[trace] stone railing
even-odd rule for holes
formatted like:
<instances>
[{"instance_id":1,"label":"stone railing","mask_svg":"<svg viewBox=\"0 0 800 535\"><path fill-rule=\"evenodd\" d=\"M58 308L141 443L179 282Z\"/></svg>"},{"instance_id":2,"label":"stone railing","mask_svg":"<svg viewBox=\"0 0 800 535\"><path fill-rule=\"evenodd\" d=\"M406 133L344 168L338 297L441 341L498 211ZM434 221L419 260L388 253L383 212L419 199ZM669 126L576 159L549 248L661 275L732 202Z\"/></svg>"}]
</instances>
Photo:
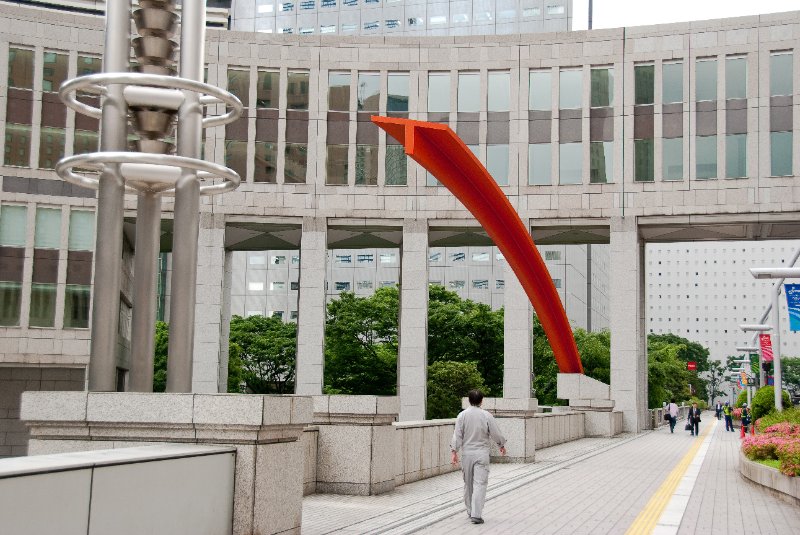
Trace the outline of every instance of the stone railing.
<instances>
[{"instance_id":1,"label":"stone railing","mask_svg":"<svg viewBox=\"0 0 800 535\"><path fill-rule=\"evenodd\" d=\"M664 420L665 408L650 409L649 411L651 416L651 429L656 429L664 425L668 425L668 421ZM688 406L680 406L679 409L678 420L682 420L686 418L690 407ZM713 416L713 411L711 411L711 412Z\"/></svg>"},{"instance_id":2,"label":"stone railing","mask_svg":"<svg viewBox=\"0 0 800 535\"><path fill-rule=\"evenodd\" d=\"M755 483L764 487L780 498L795 505L800 506L800 477L791 477L783 474L775 469L753 461L747 458L743 451L740 448L739 467L741 475Z\"/></svg>"},{"instance_id":3,"label":"stone railing","mask_svg":"<svg viewBox=\"0 0 800 535\"><path fill-rule=\"evenodd\" d=\"M450 443L454 430L455 419L439 419L422 421L402 422L394 424L397 449L396 456L395 485L400 485L450 472L459 469L451 464Z\"/></svg>"},{"instance_id":4,"label":"stone railing","mask_svg":"<svg viewBox=\"0 0 800 535\"><path fill-rule=\"evenodd\" d=\"M566 411L540 414L534 415L534 428L535 448L540 449L585 437L585 414L581 412Z\"/></svg>"}]
</instances>

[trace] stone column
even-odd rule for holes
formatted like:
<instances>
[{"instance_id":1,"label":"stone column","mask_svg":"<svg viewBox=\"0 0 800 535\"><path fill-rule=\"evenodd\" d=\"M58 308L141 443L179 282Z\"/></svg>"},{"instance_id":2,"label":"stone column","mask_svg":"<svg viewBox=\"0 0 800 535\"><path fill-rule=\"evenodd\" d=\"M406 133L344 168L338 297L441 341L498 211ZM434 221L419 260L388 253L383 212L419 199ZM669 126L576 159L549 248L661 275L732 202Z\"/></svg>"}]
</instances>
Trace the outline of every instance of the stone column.
<instances>
[{"instance_id":1,"label":"stone column","mask_svg":"<svg viewBox=\"0 0 800 535\"><path fill-rule=\"evenodd\" d=\"M400 399L399 421L424 420L426 416L427 358L428 271L427 257L428 235L428 227L427 220L418 220L406 219L403 225L403 237L401 249L400 304L398 360L397 366L398 376L398 395Z\"/></svg>"},{"instance_id":2,"label":"stone column","mask_svg":"<svg viewBox=\"0 0 800 535\"><path fill-rule=\"evenodd\" d=\"M626 432L637 432L647 427L647 368L646 335L644 316L644 244L639 236L636 218L631 216L626 218L616 217L611 218L610 237L610 254L614 261L610 279L610 308L613 312L610 319L611 343L611 397L615 402L615 409L624 412L623 427Z\"/></svg>"},{"instance_id":3,"label":"stone column","mask_svg":"<svg viewBox=\"0 0 800 535\"><path fill-rule=\"evenodd\" d=\"M224 215L203 212L200 216L195 314L193 372L192 373L192 392L215 393L220 390L221 343L228 343L221 335L223 328L224 279L225 271L225 251L224 247L225 225Z\"/></svg>"},{"instance_id":4,"label":"stone column","mask_svg":"<svg viewBox=\"0 0 800 535\"><path fill-rule=\"evenodd\" d=\"M503 398L531 398L532 317L532 307L528 298L516 275L506 261L504 269L505 288L504 293L504 365Z\"/></svg>"},{"instance_id":5,"label":"stone column","mask_svg":"<svg viewBox=\"0 0 800 535\"><path fill-rule=\"evenodd\" d=\"M326 310L325 293L325 285L327 250L327 222L325 218L304 217L300 247L300 257L297 352L296 377L295 393L306 395L322 395L324 363L324 341Z\"/></svg>"}]
</instances>

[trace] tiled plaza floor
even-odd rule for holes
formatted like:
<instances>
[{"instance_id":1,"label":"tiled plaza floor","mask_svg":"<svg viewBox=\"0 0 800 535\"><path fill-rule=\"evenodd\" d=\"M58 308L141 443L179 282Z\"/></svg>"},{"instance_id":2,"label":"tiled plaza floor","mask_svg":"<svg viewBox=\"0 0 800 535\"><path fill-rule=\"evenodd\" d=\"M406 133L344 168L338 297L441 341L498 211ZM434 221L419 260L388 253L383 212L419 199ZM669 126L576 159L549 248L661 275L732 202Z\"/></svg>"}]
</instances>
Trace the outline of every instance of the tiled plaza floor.
<instances>
[{"instance_id":1,"label":"tiled plaza floor","mask_svg":"<svg viewBox=\"0 0 800 535\"><path fill-rule=\"evenodd\" d=\"M532 464L492 465L483 525L472 525L465 514L462 500L463 484L460 471L398 487L395 491L372 497L328 495L312 495L304 499L302 534L312 535L332 533L343 534L414 533L439 534L486 533L501 534L625 534L667 477L686 455L697 439L683 432L680 422L673 435L666 428L637 435L622 435L611 439L589 438L537 451L537 461ZM722 424L712 430L706 451L677 532L681 534L800 534L800 508L776 499L766 491L741 478L738 471L738 433L726 433Z\"/></svg>"}]
</instances>

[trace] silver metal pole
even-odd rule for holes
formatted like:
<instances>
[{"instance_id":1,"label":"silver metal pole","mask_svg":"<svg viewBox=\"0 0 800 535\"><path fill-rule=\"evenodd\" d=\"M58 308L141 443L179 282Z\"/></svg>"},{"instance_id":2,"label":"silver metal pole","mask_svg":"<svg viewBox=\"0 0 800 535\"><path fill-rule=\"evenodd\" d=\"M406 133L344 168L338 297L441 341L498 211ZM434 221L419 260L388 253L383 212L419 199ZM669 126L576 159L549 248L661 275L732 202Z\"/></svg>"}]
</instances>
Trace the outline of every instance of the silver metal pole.
<instances>
[{"instance_id":1,"label":"silver metal pole","mask_svg":"<svg viewBox=\"0 0 800 535\"><path fill-rule=\"evenodd\" d=\"M131 362L130 379L130 391L151 392L153 388L156 306L158 259L160 242L161 194L142 191L138 196L137 211L133 299Z\"/></svg>"},{"instance_id":2,"label":"silver metal pole","mask_svg":"<svg viewBox=\"0 0 800 535\"><path fill-rule=\"evenodd\" d=\"M200 194L196 172L185 170L176 185L174 210L173 263L170 320L170 337L166 391L171 392L191 392L192 386L193 347L195 313ZM203 80L205 33L205 2L184 2L182 6L179 75L183 78L199 81ZM197 93L184 91L185 99L178 112L177 144L177 155L199 159L202 128L202 110Z\"/></svg>"},{"instance_id":3,"label":"silver metal pole","mask_svg":"<svg viewBox=\"0 0 800 535\"><path fill-rule=\"evenodd\" d=\"M114 391L116 387L116 352L119 312L124 200L124 182L118 165L109 165L101 174L99 183L96 232L93 310L92 314L90 362L88 370L88 390L93 391ZM121 0L106 3L105 51L102 72L111 73L128 71L130 52L130 28L131 0ZM127 106L123 96L123 85L110 85L103 99L100 144L100 151L126 151L127 115Z\"/></svg>"},{"instance_id":4,"label":"silver metal pole","mask_svg":"<svg viewBox=\"0 0 800 535\"><path fill-rule=\"evenodd\" d=\"M781 386L782 382L781 369L780 331L780 317L779 298L781 291L781 286L777 285L773 287L772 296L772 310L773 344L773 354L775 405L777 411L783 411L782 398L782 390Z\"/></svg>"}]
</instances>

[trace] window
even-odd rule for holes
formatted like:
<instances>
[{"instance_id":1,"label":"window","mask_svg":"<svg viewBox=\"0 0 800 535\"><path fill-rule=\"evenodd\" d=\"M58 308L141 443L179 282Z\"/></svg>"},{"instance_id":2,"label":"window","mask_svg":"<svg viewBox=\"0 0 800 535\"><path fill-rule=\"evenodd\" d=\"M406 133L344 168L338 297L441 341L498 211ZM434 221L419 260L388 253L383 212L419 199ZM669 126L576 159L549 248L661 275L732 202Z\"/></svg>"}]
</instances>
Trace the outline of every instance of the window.
<instances>
[{"instance_id":1,"label":"window","mask_svg":"<svg viewBox=\"0 0 800 535\"><path fill-rule=\"evenodd\" d=\"M664 104L675 103L683 102L683 62L672 62L662 64L662 101Z\"/></svg>"},{"instance_id":2,"label":"window","mask_svg":"<svg viewBox=\"0 0 800 535\"><path fill-rule=\"evenodd\" d=\"M666 138L662 140L663 158L663 180L683 180L683 137L678 138Z\"/></svg>"},{"instance_id":3,"label":"window","mask_svg":"<svg viewBox=\"0 0 800 535\"><path fill-rule=\"evenodd\" d=\"M553 250L549 250L545 251L545 260L552 260L557 261L561 260L561 251Z\"/></svg>"},{"instance_id":4,"label":"window","mask_svg":"<svg viewBox=\"0 0 800 535\"><path fill-rule=\"evenodd\" d=\"M357 288L361 290L370 289L374 288L373 287L373 282L370 280L363 280L357 282Z\"/></svg>"},{"instance_id":5,"label":"window","mask_svg":"<svg viewBox=\"0 0 800 535\"><path fill-rule=\"evenodd\" d=\"M4 164L8 166L24 167L28 167L30 163L31 125L7 123L5 132L6 140L5 145Z\"/></svg>"},{"instance_id":6,"label":"window","mask_svg":"<svg viewBox=\"0 0 800 535\"><path fill-rule=\"evenodd\" d=\"M273 183L277 183L277 144L257 141L254 144L255 149L254 162L254 171L253 182Z\"/></svg>"},{"instance_id":7,"label":"window","mask_svg":"<svg viewBox=\"0 0 800 535\"><path fill-rule=\"evenodd\" d=\"M510 72L489 72L488 74L488 97L487 108L489 112L508 112L510 108Z\"/></svg>"},{"instance_id":8,"label":"window","mask_svg":"<svg viewBox=\"0 0 800 535\"><path fill-rule=\"evenodd\" d=\"M352 256L350 255L336 255L335 259L337 263L342 264L351 264L352 262Z\"/></svg>"},{"instance_id":9,"label":"window","mask_svg":"<svg viewBox=\"0 0 800 535\"><path fill-rule=\"evenodd\" d=\"M561 281L562 283L561 279L557 278L553 278L555 279L552 279L553 285L556 287L554 288L560 289L562 286Z\"/></svg>"},{"instance_id":10,"label":"window","mask_svg":"<svg viewBox=\"0 0 800 535\"><path fill-rule=\"evenodd\" d=\"M335 290L338 291L349 291L351 286L350 282L344 282L339 281L335 282Z\"/></svg>"},{"instance_id":11,"label":"window","mask_svg":"<svg viewBox=\"0 0 800 535\"><path fill-rule=\"evenodd\" d=\"M33 89L33 63L34 55L33 50L22 49L18 48L9 48L8 62L8 87L23 89Z\"/></svg>"},{"instance_id":12,"label":"window","mask_svg":"<svg viewBox=\"0 0 800 535\"><path fill-rule=\"evenodd\" d=\"M582 143L564 143L560 145L560 156L559 165L560 169L559 178L559 183L563 185L570 184L578 184L582 183Z\"/></svg>"},{"instance_id":13,"label":"window","mask_svg":"<svg viewBox=\"0 0 800 535\"><path fill-rule=\"evenodd\" d=\"M271 291L280 290L284 290L285 288L285 281L274 281L270 283L270 289Z\"/></svg>"},{"instance_id":14,"label":"window","mask_svg":"<svg viewBox=\"0 0 800 535\"><path fill-rule=\"evenodd\" d=\"M430 253L429 256L429 263L435 263L441 261L441 253L437 252L438 253Z\"/></svg>"},{"instance_id":15,"label":"window","mask_svg":"<svg viewBox=\"0 0 800 535\"><path fill-rule=\"evenodd\" d=\"M550 142L542 144L529 144L529 154L528 185L551 185L552 153Z\"/></svg>"},{"instance_id":16,"label":"window","mask_svg":"<svg viewBox=\"0 0 800 535\"><path fill-rule=\"evenodd\" d=\"M504 289L505 285L505 283L504 279L496 279L496 289Z\"/></svg>"},{"instance_id":17,"label":"window","mask_svg":"<svg viewBox=\"0 0 800 535\"><path fill-rule=\"evenodd\" d=\"M541 14L541 8L537 7L533 7L529 8L523 8L523 17L529 17L540 16Z\"/></svg>"},{"instance_id":18,"label":"window","mask_svg":"<svg viewBox=\"0 0 800 535\"><path fill-rule=\"evenodd\" d=\"M789 131L787 132L770 132L770 139L771 167L771 176L790 176L794 173L792 171L793 161L792 154L793 132Z\"/></svg>"},{"instance_id":19,"label":"window","mask_svg":"<svg viewBox=\"0 0 800 535\"><path fill-rule=\"evenodd\" d=\"M731 57L727 57L725 66L726 74L726 99L742 99L747 97L747 60L746 56L735 56Z\"/></svg>"},{"instance_id":20,"label":"window","mask_svg":"<svg viewBox=\"0 0 800 535\"><path fill-rule=\"evenodd\" d=\"M249 81L250 73L248 70L234 69L229 68L227 72L228 87L228 91L235 95L242 103L245 108L249 106Z\"/></svg>"},{"instance_id":21,"label":"window","mask_svg":"<svg viewBox=\"0 0 800 535\"><path fill-rule=\"evenodd\" d=\"M300 259L299 255L293 255L291 258L291 264L293 265L297 265L300 263Z\"/></svg>"},{"instance_id":22,"label":"window","mask_svg":"<svg viewBox=\"0 0 800 535\"><path fill-rule=\"evenodd\" d=\"M355 185L377 185L378 165L378 145L359 145L356 146L356 152Z\"/></svg>"},{"instance_id":23,"label":"window","mask_svg":"<svg viewBox=\"0 0 800 535\"><path fill-rule=\"evenodd\" d=\"M465 253L463 252L457 252L455 253L451 253L450 256L450 261L453 262L461 262L465 261Z\"/></svg>"},{"instance_id":24,"label":"window","mask_svg":"<svg viewBox=\"0 0 800 535\"><path fill-rule=\"evenodd\" d=\"M89 323L90 289L94 242L94 225L95 215L93 211L77 210L72 210L70 214L68 241L67 272L65 294L64 328L88 328Z\"/></svg>"},{"instance_id":25,"label":"window","mask_svg":"<svg viewBox=\"0 0 800 535\"><path fill-rule=\"evenodd\" d=\"M249 282L248 285L248 291L253 292L260 292L264 290L264 283L262 282Z\"/></svg>"},{"instance_id":26,"label":"window","mask_svg":"<svg viewBox=\"0 0 800 535\"><path fill-rule=\"evenodd\" d=\"M295 311L290 311L290 314L289 319L292 320L297 320L298 318L298 311L294 310Z\"/></svg>"},{"instance_id":27,"label":"window","mask_svg":"<svg viewBox=\"0 0 800 535\"><path fill-rule=\"evenodd\" d=\"M290 290L294 291L298 291L299 289L299 282L295 281L291 282L290 283Z\"/></svg>"},{"instance_id":28,"label":"window","mask_svg":"<svg viewBox=\"0 0 800 535\"><path fill-rule=\"evenodd\" d=\"M395 263L396 261L396 255L393 253L381 253L379 257L380 259L380 264Z\"/></svg>"},{"instance_id":29,"label":"window","mask_svg":"<svg viewBox=\"0 0 800 535\"><path fill-rule=\"evenodd\" d=\"M654 139L639 139L634 141L634 180L642 182L650 182L654 180Z\"/></svg>"},{"instance_id":30,"label":"window","mask_svg":"<svg viewBox=\"0 0 800 535\"><path fill-rule=\"evenodd\" d=\"M476 72L458 73L458 112L480 112L480 74Z\"/></svg>"},{"instance_id":31,"label":"window","mask_svg":"<svg viewBox=\"0 0 800 535\"><path fill-rule=\"evenodd\" d=\"M578 69L560 70L559 95L560 96L559 105L560 109L574 109L582 107L582 70Z\"/></svg>"},{"instance_id":32,"label":"window","mask_svg":"<svg viewBox=\"0 0 800 535\"><path fill-rule=\"evenodd\" d=\"M702 179L717 178L717 136L696 136L696 178Z\"/></svg>"},{"instance_id":33,"label":"window","mask_svg":"<svg viewBox=\"0 0 800 535\"><path fill-rule=\"evenodd\" d=\"M357 257L357 262L360 263L373 263L374 261L374 255L372 254L358 254Z\"/></svg>"},{"instance_id":34,"label":"window","mask_svg":"<svg viewBox=\"0 0 800 535\"><path fill-rule=\"evenodd\" d=\"M551 5L547 6L547 14L550 15L563 15L565 12L565 7L562 5Z\"/></svg>"},{"instance_id":35,"label":"window","mask_svg":"<svg viewBox=\"0 0 800 535\"><path fill-rule=\"evenodd\" d=\"M387 105L387 112L409 112L409 75L406 73L389 73L387 80L388 84Z\"/></svg>"},{"instance_id":36,"label":"window","mask_svg":"<svg viewBox=\"0 0 800 535\"><path fill-rule=\"evenodd\" d=\"M357 101L358 111L378 112L379 108L380 86L380 75L377 73L358 73Z\"/></svg>"},{"instance_id":37,"label":"window","mask_svg":"<svg viewBox=\"0 0 800 535\"><path fill-rule=\"evenodd\" d=\"M608 107L613 105L613 70L607 66L603 68L595 68L591 69L591 107Z\"/></svg>"},{"instance_id":38,"label":"window","mask_svg":"<svg viewBox=\"0 0 800 535\"><path fill-rule=\"evenodd\" d=\"M649 105L654 103L654 73L655 67L651 64L634 66L635 87L635 105Z\"/></svg>"},{"instance_id":39,"label":"window","mask_svg":"<svg viewBox=\"0 0 800 535\"><path fill-rule=\"evenodd\" d=\"M379 286L380 288L389 287L395 286L397 284L396 281L390 280L384 280L380 281Z\"/></svg>"},{"instance_id":40,"label":"window","mask_svg":"<svg viewBox=\"0 0 800 535\"><path fill-rule=\"evenodd\" d=\"M488 280L484 279L476 279L472 281L472 287L475 289L488 289Z\"/></svg>"},{"instance_id":41,"label":"window","mask_svg":"<svg viewBox=\"0 0 800 535\"><path fill-rule=\"evenodd\" d=\"M747 134L734 134L726 136L726 178L739 178L747 176Z\"/></svg>"},{"instance_id":42,"label":"window","mask_svg":"<svg viewBox=\"0 0 800 535\"><path fill-rule=\"evenodd\" d=\"M266 261L265 257L260 255L256 256L249 256L248 259L248 263L251 265L264 265Z\"/></svg>"},{"instance_id":43,"label":"window","mask_svg":"<svg viewBox=\"0 0 800 535\"><path fill-rule=\"evenodd\" d=\"M306 179L307 163L307 145L299 143L287 143L285 147L284 176L284 183L288 184L295 183L305 183Z\"/></svg>"},{"instance_id":44,"label":"window","mask_svg":"<svg viewBox=\"0 0 800 535\"><path fill-rule=\"evenodd\" d=\"M38 167L44 169L53 169L58 161L64 156L65 138L66 132L64 128L42 126L40 130L40 143Z\"/></svg>"},{"instance_id":45,"label":"window","mask_svg":"<svg viewBox=\"0 0 800 535\"><path fill-rule=\"evenodd\" d=\"M275 255L271 257L271 262L269 262L273 265L282 265L286 264L286 256L284 255Z\"/></svg>"},{"instance_id":46,"label":"window","mask_svg":"<svg viewBox=\"0 0 800 535\"><path fill-rule=\"evenodd\" d=\"M19 325L21 302L21 296L27 223L27 210L26 206L8 205L3 204L0 208L0 247L10 252L14 251L14 256L5 256L3 264L3 269L0 273L0 326L14 326Z\"/></svg>"},{"instance_id":47,"label":"window","mask_svg":"<svg viewBox=\"0 0 800 535\"><path fill-rule=\"evenodd\" d=\"M529 110L540 110L544 111L551 110L552 104L551 70L537 70L529 72Z\"/></svg>"},{"instance_id":48,"label":"window","mask_svg":"<svg viewBox=\"0 0 800 535\"><path fill-rule=\"evenodd\" d=\"M505 144L501 145L487 145L487 156L486 169L499 185L508 185L509 159L509 146Z\"/></svg>"},{"instance_id":49,"label":"window","mask_svg":"<svg viewBox=\"0 0 800 535\"><path fill-rule=\"evenodd\" d=\"M487 262L490 260L490 256L488 252L480 252L476 253L472 253L472 261L475 262Z\"/></svg>"},{"instance_id":50,"label":"window","mask_svg":"<svg viewBox=\"0 0 800 535\"><path fill-rule=\"evenodd\" d=\"M450 108L450 77L449 73L431 72L428 77L428 104L427 108L428 112L449 112Z\"/></svg>"},{"instance_id":51,"label":"window","mask_svg":"<svg viewBox=\"0 0 800 535\"><path fill-rule=\"evenodd\" d=\"M348 111L350 104L350 73L329 72L329 79L328 109L332 111Z\"/></svg>"},{"instance_id":52,"label":"window","mask_svg":"<svg viewBox=\"0 0 800 535\"><path fill-rule=\"evenodd\" d=\"M590 183L608 183L613 182L613 142L590 142Z\"/></svg>"},{"instance_id":53,"label":"window","mask_svg":"<svg viewBox=\"0 0 800 535\"><path fill-rule=\"evenodd\" d=\"M348 182L348 145L327 145L326 174L326 184L331 185L346 185Z\"/></svg>"},{"instance_id":54,"label":"window","mask_svg":"<svg viewBox=\"0 0 800 535\"><path fill-rule=\"evenodd\" d=\"M60 54L55 52L45 51L43 54L42 90L48 92L56 92L67 77L68 65L68 55L64 54Z\"/></svg>"},{"instance_id":55,"label":"window","mask_svg":"<svg viewBox=\"0 0 800 535\"><path fill-rule=\"evenodd\" d=\"M770 59L770 96L785 96L793 94L793 54L790 50L786 52L776 52L771 54Z\"/></svg>"},{"instance_id":56,"label":"window","mask_svg":"<svg viewBox=\"0 0 800 535\"><path fill-rule=\"evenodd\" d=\"M29 319L29 326L34 327L53 327L55 322L56 295L59 261L58 249L60 245L61 209L38 207L36 212L32 281Z\"/></svg>"},{"instance_id":57,"label":"window","mask_svg":"<svg viewBox=\"0 0 800 535\"><path fill-rule=\"evenodd\" d=\"M256 108L263 108L277 109L279 97L279 72L275 71L269 71L259 70L256 94Z\"/></svg>"},{"instance_id":58,"label":"window","mask_svg":"<svg viewBox=\"0 0 800 535\"><path fill-rule=\"evenodd\" d=\"M452 289L463 289L465 286L465 281L463 280L453 280L449 282L449 288Z\"/></svg>"},{"instance_id":59,"label":"window","mask_svg":"<svg viewBox=\"0 0 800 535\"><path fill-rule=\"evenodd\" d=\"M407 160L404 147L401 145L387 144L385 155L385 184L391 186L403 186L407 184Z\"/></svg>"},{"instance_id":60,"label":"window","mask_svg":"<svg viewBox=\"0 0 800 535\"><path fill-rule=\"evenodd\" d=\"M225 165L239 174L243 181L245 181L247 169L247 141L225 140Z\"/></svg>"},{"instance_id":61,"label":"window","mask_svg":"<svg viewBox=\"0 0 800 535\"><path fill-rule=\"evenodd\" d=\"M287 109L294 110L308 110L309 98L309 72L294 72L290 71L287 75Z\"/></svg>"},{"instance_id":62,"label":"window","mask_svg":"<svg viewBox=\"0 0 800 535\"><path fill-rule=\"evenodd\" d=\"M696 101L717 100L717 63L716 59L698 59L696 63Z\"/></svg>"}]
</instances>

